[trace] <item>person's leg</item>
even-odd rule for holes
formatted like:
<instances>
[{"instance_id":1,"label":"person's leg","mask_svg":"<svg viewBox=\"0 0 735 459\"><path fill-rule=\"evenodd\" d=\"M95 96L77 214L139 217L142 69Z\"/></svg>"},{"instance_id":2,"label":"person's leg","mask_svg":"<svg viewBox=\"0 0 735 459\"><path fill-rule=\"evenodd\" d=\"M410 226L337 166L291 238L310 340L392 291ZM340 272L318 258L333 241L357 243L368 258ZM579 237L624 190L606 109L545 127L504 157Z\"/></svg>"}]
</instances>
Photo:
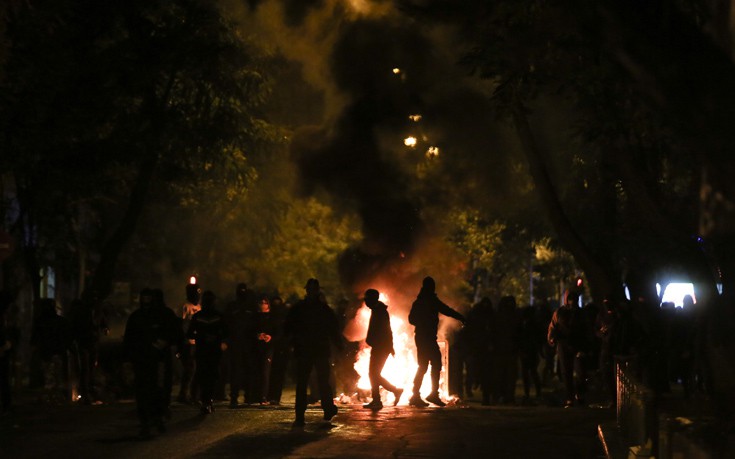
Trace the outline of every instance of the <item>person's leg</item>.
<instances>
[{"instance_id":1,"label":"person's leg","mask_svg":"<svg viewBox=\"0 0 735 459\"><path fill-rule=\"evenodd\" d=\"M428 346L429 355L429 359L431 366L431 394L438 394L440 377L441 372L442 368L442 359L441 352L439 348L438 343L434 342Z\"/></svg>"},{"instance_id":2,"label":"person's leg","mask_svg":"<svg viewBox=\"0 0 735 459\"><path fill-rule=\"evenodd\" d=\"M332 387L330 384L330 377L331 365L328 357L323 356L315 359L315 366L317 377L320 398L325 420L330 420L336 414L337 409L333 399L333 392Z\"/></svg>"},{"instance_id":3,"label":"person's leg","mask_svg":"<svg viewBox=\"0 0 735 459\"><path fill-rule=\"evenodd\" d=\"M296 379L295 420L296 418L295 424L299 424L303 425L307 406L307 388L312 365L311 359L305 356L300 356L296 358Z\"/></svg>"},{"instance_id":4,"label":"person's leg","mask_svg":"<svg viewBox=\"0 0 735 459\"><path fill-rule=\"evenodd\" d=\"M428 368L429 362L429 354L425 348L424 344L417 341L416 343L417 353L417 362L418 366L413 382L413 397L420 397L420 389L426 372Z\"/></svg>"}]
</instances>

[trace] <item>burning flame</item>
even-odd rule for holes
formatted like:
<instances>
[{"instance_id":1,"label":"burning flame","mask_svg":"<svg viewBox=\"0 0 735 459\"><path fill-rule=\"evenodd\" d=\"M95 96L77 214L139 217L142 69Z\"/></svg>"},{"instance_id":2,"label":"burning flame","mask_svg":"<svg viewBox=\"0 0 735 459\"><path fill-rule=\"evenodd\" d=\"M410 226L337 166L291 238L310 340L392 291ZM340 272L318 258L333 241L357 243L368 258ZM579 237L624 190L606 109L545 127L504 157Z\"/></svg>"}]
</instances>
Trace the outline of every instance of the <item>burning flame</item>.
<instances>
[{"instance_id":1,"label":"burning flame","mask_svg":"<svg viewBox=\"0 0 735 459\"><path fill-rule=\"evenodd\" d=\"M404 145L408 147L415 147L417 143L417 138L412 136L410 136L404 139Z\"/></svg>"},{"instance_id":2,"label":"burning flame","mask_svg":"<svg viewBox=\"0 0 735 459\"><path fill-rule=\"evenodd\" d=\"M416 349L413 337L412 328L407 321L391 313L390 319L395 355L389 356L383 369L382 374L388 381L397 387L405 389L399 405L407 405L412 393L413 381L418 365L416 358ZM358 389L369 391L371 387L369 376L369 364L371 349L368 345L359 350L354 367L360 377L357 384ZM370 309L364 305L358 310L354 320L357 325L367 330L371 313ZM447 367L445 358L440 379L440 397L448 399L446 374ZM419 395L425 397L431 392L431 382L430 378L431 366L424 376ZM387 399L388 392L381 388L381 397L383 401L393 403L393 394ZM381 293L379 299L387 305L389 304L387 295ZM444 356L447 352L446 342L439 341Z\"/></svg>"}]
</instances>

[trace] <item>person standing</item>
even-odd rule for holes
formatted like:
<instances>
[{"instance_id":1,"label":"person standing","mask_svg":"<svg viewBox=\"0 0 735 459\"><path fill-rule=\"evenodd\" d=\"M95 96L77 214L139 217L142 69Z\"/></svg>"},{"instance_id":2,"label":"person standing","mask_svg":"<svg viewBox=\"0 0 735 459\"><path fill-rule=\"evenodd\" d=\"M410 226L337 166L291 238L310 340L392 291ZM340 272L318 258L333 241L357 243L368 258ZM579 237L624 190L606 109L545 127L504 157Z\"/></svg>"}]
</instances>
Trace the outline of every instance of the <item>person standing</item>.
<instances>
[{"instance_id":1,"label":"person standing","mask_svg":"<svg viewBox=\"0 0 735 459\"><path fill-rule=\"evenodd\" d=\"M575 403L584 404L584 382L583 369L579 364L579 356L585 348L584 342L585 338L584 323L578 304L580 294L574 291L566 290L564 298L564 303L554 312L548 328L547 339L549 345L555 347L560 368L561 378L564 384L566 395L564 407L572 407ZM578 370L576 379L575 377L575 364Z\"/></svg>"},{"instance_id":2,"label":"person standing","mask_svg":"<svg viewBox=\"0 0 735 459\"><path fill-rule=\"evenodd\" d=\"M199 389L198 382L195 377L195 348L193 342L184 339L183 346L178 353L181 363L181 378L179 392L177 401L181 403L190 403L197 400ZM181 324L182 333L188 331L193 316L201 310L200 302L201 290L194 278L193 281L185 286L186 300L182 307Z\"/></svg>"},{"instance_id":3,"label":"person standing","mask_svg":"<svg viewBox=\"0 0 735 459\"><path fill-rule=\"evenodd\" d=\"M31 337L31 345L38 353L42 363L45 392L49 402L57 402L68 398L65 373L67 358L67 353L71 346L71 327L69 321L57 313L55 299L45 298L40 300L39 305L40 313L34 322Z\"/></svg>"},{"instance_id":4,"label":"person standing","mask_svg":"<svg viewBox=\"0 0 735 459\"><path fill-rule=\"evenodd\" d=\"M79 299L72 301L70 311L70 318L75 349L75 357L79 382L79 395L82 403L89 404L93 402L95 397L94 383L98 357L100 334L109 335L109 329L102 305L96 291L91 291Z\"/></svg>"},{"instance_id":5,"label":"person standing","mask_svg":"<svg viewBox=\"0 0 735 459\"><path fill-rule=\"evenodd\" d=\"M227 352L227 357L229 365L230 391L230 408L237 408L240 390L243 394L244 403L255 403L254 391L254 357L256 340L252 338L255 333L256 302L254 294L245 283L239 283L236 287L235 299L227 307L224 314L229 334L229 346Z\"/></svg>"},{"instance_id":6,"label":"person standing","mask_svg":"<svg viewBox=\"0 0 735 459\"><path fill-rule=\"evenodd\" d=\"M210 414L214 412L213 401L214 391L219 372L219 366L222 353L227 349L226 339L227 333L224 317L216 308L216 295L210 291L206 291L202 294L201 303L201 310L193 316L186 336L195 341L195 363L196 369L195 377L199 383L200 390L201 410L202 414Z\"/></svg>"},{"instance_id":7,"label":"person standing","mask_svg":"<svg viewBox=\"0 0 735 459\"><path fill-rule=\"evenodd\" d=\"M380 395L380 385L394 394L394 406L397 405L403 392L403 388L398 388L385 379L381 374L384 366L389 355L395 355L390 318L386 305L379 300L379 292L374 289L367 289L364 296L364 302L371 311L371 317L369 323L366 342L371 348L371 352L369 364L369 378L371 383L372 401L363 407L379 411L383 406Z\"/></svg>"},{"instance_id":8,"label":"person standing","mask_svg":"<svg viewBox=\"0 0 735 459\"><path fill-rule=\"evenodd\" d=\"M410 406L423 407L429 406L420 396L420 386L430 363L431 365L431 392L426 400L441 407L446 405L440 398L438 393L440 373L442 368L441 353L437 341L437 335L439 318L438 313L454 318L465 324L465 317L441 301L435 293L436 286L433 278L428 276L423 279L421 290L413 303L409 316L409 323L415 326L415 340L417 351L417 358L418 368L413 383L413 394L409 401Z\"/></svg>"},{"instance_id":9,"label":"person standing","mask_svg":"<svg viewBox=\"0 0 735 459\"><path fill-rule=\"evenodd\" d=\"M7 325L7 313L12 303L12 297L5 291L0 290L0 417L10 413L11 409L11 400L12 400L10 383L11 363L10 355L13 345Z\"/></svg>"},{"instance_id":10,"label":"person standing","mask_svg":"<svg viewBox=\"0 0 735 459\"><path fill-rule=\"evenodd\" d=\"M166 366L170 368L171 346L181 342L181 335L178 319L174 311L156 304L155 294L151 289L143 288L139 296L140 307L129 316L123 338L123 343L128 359L132 362L135 379L135 395L137 412L140 423L140 437L144 439L150 438L150 427L156 427L160 433L165 431L164 419L167 414L168 399L167 392L170 388L166 381Z\"/></svg>"},{"instance_id":11,"label":"person standing","mask_svg":"<svg viewBox=\"0 0 735 459\"><path fill-rule=\"evenodd\" d=\"M261 405L268 405L268 394L269 382L274 351L274 339L278 332L276 328L276 323L270 308L270 301L264 297L260 303L259 311L255 318L254 336L255 340L254 347L254 372L255 392L256 398Z\"/></svg>"},{"instance_id":12,"label":"person standing","mask_svg":"<svg viewBox=\"0 0 735 459\"><path fill-rule=\"evenodd\" d=\"M281 397L290 355L290 346L288 340L283 337L283 325L289 308L280 297L276 296L271 301L270 308L276 330L279 332L272 338L273 352L273 356L269 381L268 400L270 405L280 405Z\"/></svg>"},{"instance_id":13,"label":"person standing","mask_svg":"<svg viewBox=\"0 0 735 459\"><path fill-rule=\"evenodd\" d=\"M325 301L320 298L320 288L318 280L313 278L308 280L305 286L306 296L290 308L284 326L284 333L292 339L296 361L296 375L297 373L294 429L303 427L305 423L305 412L307 405L307 390L309 379L312 369L316 370L319 393L325 421L329 421L337 414L338 409L333 400L333 392L329 381L330 367L331 345L341 348L342 343L335 314Z\"/></svg>"}]
</instances>

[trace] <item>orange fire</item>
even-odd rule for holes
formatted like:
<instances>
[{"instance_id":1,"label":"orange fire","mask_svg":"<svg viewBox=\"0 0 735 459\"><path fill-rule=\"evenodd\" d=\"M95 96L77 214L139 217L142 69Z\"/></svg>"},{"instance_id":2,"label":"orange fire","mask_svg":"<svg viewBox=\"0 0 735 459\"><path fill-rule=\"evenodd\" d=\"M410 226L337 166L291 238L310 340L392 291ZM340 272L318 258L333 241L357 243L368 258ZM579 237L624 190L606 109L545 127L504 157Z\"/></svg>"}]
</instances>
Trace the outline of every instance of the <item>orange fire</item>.
<instances>
[{"instance_id":1,"label":"orange fire","mask_svg":"<svg viewBox=\"0 0 735 459\"><path fill-rule=\"evenodd\" d=\"M380 301L389 306L390 319L393 336L395 355L389 356L383 369L382 374L388 381L405 391L399 404L407 405L412 393L413 380L418 366L416 359L416 349L413 334L413 327L408 322L406 318L399 317L391 310L387 295L380 293ZM364 390L370 390L371 386L369 378L369 364L371 348L367 345L359 351L354 367L360 377L357 384L358 388ZM440 341L439 343L443 358L443 366L440 378L440 396L444 399L448 399L447 384L447 349L446 342ZM369 323L371 312L369 308L364 305L357 311L354 323L366 333ZM420 393L422 397L426 397L431 391L430 373L432 367L428 368L421 386ZM393 395L381 388L381 396L384 402L393 404Z\"/></svg>"}]
</instances>

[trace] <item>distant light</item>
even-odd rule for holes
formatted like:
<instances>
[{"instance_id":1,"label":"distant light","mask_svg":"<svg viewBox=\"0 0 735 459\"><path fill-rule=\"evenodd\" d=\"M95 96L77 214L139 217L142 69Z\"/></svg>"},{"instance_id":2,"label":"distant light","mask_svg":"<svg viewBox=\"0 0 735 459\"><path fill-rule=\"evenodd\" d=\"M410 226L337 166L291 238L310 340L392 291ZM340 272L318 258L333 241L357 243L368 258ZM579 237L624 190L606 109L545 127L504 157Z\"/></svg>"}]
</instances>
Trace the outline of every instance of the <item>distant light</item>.
<instances>
[{"instance_id":1,"label":"distant light","mask_svg":"<svg viewBox=\"0 0 735 459\"><path fill-rule=\"evenodd\" d=\"M197 278L195 276L191 276L189 282L189 283L193 285L197 283Z\"/></svg>"},{"instance_id":2,"label":"distant light","mask_svg":"<svg viewBox=\"0 0 735 459\"><path fill-rule=\"evenodd\" d=\"M413 115L409 115L409 119L414 122L417 122L421 120L422 119L422 115L418 114L411 114Z\"/></svg>"},{"instance_id":3,"label":"distant light","mask_svg":"<svg viewBox=\"0 0 735 459\"><path fill-rule=\"evenodd\" d=\"M393 68L392 70L393 74L396 74L397 75L401 73L401 69L399 68Z\"/></svg>"},{"instance_id":4,"label":"distant light","mask_svg":"<svg viewBox=\"0 0 735 459\"><path fill-rule=\"evenodd\" d=\"M694 294L694 287L692 283L669 283L666 287L661 298L661 302L673 302L678 307L683 307L683 299L685 295L690 295L696 304L696 298ZM657 290L660 295L660 285L656 284Z\"/></svg>"},{"instance_id":5,"label":"distant light","mask_svg":"<svg viewBox=\"0 0 735 459\"><path fill-rule=\"evenodd\" d=\"M404 139L404 145L410 147L415 147L417 143L417 141L416 137L410 136Z\"/></svg>"},{"instance_id":6,"label":"distant light","mask_svg":"<svg viewBox=\"0 0 735 459\"><path fill-rule=\"evenodd\" d=\"M434 146L432 146L428 148L426 152L426 157L429 158L433 158L439 155L439 148Z\"/></svg>"}]
</instances>

